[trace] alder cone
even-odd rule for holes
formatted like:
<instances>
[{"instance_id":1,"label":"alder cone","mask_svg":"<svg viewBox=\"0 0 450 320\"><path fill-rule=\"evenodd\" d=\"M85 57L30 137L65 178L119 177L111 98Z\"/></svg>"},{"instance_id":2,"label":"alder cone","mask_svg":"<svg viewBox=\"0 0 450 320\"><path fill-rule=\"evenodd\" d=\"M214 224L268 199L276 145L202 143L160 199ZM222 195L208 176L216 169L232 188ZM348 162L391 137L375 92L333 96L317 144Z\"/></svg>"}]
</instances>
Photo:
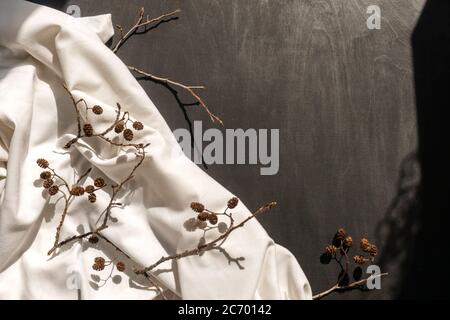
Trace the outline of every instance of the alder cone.
<instances>
[{"instance_id":1,"label":"alder cone","mask_svg":"<svg viewBox=\"0 0 450 320\"><path fill-rule=\"evenodd\" d=\"M131 129L125 129L123 133L123 135L125 139L125 140L129 141L133 140L134 136L134 135Z\"/></svg>"},{"instance_id":2,"label":"alder cone","mask_svg":"<svg viewBox=\"0 0 450 320\"><path fill-rule=\"evenodd\" d=\"M138 130L143 130L144 126L141 122L137 121L136 120L133 124L133 127L134 129L140 131Z\"/></svg>"},{"instance_id":3,"label":"alder cone","mask_svg":"<svg viewBox=\"0 0 450 320\"><path fill-rule=\"evenodd\" d=\"M195 212L200 213L204 211L205 210L205 206L201 203L197 202L192 202L191 205L191 209Z\"/></svg>"},{"instance_id":4,"label":"alder cone","mask_svg":"<svg viewBox=\"0 0 450 320\"><path fill-rule=\"evenodd\" d=\"M212 225L216 225L218 222L218 216L215 214L211 214L208 216L208 220Z\"/></svg>"},{"instance_id":5,"label":"alder cone","mask_svg":"<svg viewBox=\"0 0 450 320\"><path fill-rule=\"evenodd\" d=\"M236 197L231 198L228 202L227 205L229 209L233 209L236 208L239 202L239 199Z\"/></svg>"},{"instance_id":6,"label":"alder cone","mask_svg":"<svg viewBox=\"0 0 450 320\"><path fill-rule=\"evenodd\" d=\"M46 179L43 184L43 187L46 189L50 188L54 183L55 182L51 179Z\"/></svg>"},{"instance_id":7,"label":"alder cone","mask_svg":"<svg viewBox=\"0 0 450 320\"><path fill-rule=\"evenodd\" d=\"M92 108L93 113L97 115L101 115L103 112L103 108L97 105Z\"/></svg>"},{"instance_id":8,"label":"alder cone","mask_svg":"<svg viewBox=\"0 0 450 320\"><path fill-rule=\"evenodd\" d=\"M40 173L40 178L46 180L46 179L50 179L52 175L50 171L44 171Z\"/></svg>"},{"instance_id":9,"label":"alder cone","mask_svg":"<svg viewBox=\"0 0 450 320\"><path fill-rule=\"evenodd\" d=\"M45 159L39 158L41 159L39 159L36 161L39 167L43 168L45 169L49 167L49 162Z\"/></svg>"},{"instance_id":10,"label":"alder cone","mask_svg":"<svg viewBox=\"0 0 450 320\"><path fill-rule=\"evenodd\" d=\"M92 244L95 244L99 242L99 238L95 235L94 235L90 237L89 237L88 241Z\"/></svg>"},{"instance_id":11,"label":"alder cone","mask_svg":"<svg viewBox=\"0 0 450 320\"><path fill-rule=\"evenodd\" d=\"M353 244L353 240L351 236L347 236L344 241L343 243L346 248L350 248L352 245Z\"/></svg>"},{"instance_id":12,"label":"alder cone","mask_svg":"<svg viewBox=\"0 0 450 320\"><path fill-rule=\"evenodd\" d=\"M338 230L335 236L336 239L340 241L346 240L344 239L348 236L347 235L346 231L342 228Z\"/></svg>"},{"instance_id":13,"label":"alder cone","mask_svg":"<svg viewBox=\"0 0 450 320\"><path fill-rule=\"evenodd\" d=\"M210 215L206 212L203 212L199 213L199 214L197 218L198 220L204 222L208 220L209 216Z\"/></svg>"},{"instance_id":14,"label":"alder cone","mask_svg":"<svg viewBox=\"0 0 450 320\"><path fill-rule=\"evenodd\" d=\"M333 254L336 253L337 249L336 246L332 245L330 245L325 248L325 252L329 254Z\"/></svg>"},{"instance_id":15,"label":"alder cone","mask_svg":"<svg viewBox=\"0 0 450 320\"><path fill-rule=\"evenodd\" d=\"M76 185L72 187L71 192L70 190L71 195L76 196L82 196L85 192L84 188L82 186Z\"/></svg>"},{"instance_id":16,"label":"alder cone","mask_svg":"<svg viewBox=\"0 0 450 320\"><path fill-rule=\"evenodd\" d=\"M48 190L48 191L51 196L56 195L59 191L59 187L55 185L51 186Z\"/></svg>"},{"instance_id":17,"label":"alder cone","mask_svg":"<svg viewBox=\"0 0 450 320\"><path fill-rule=\"evenodd\" d=\"M94 193L90 193L92 194L89 194L88 198L89 202L94 203L95 203L97 198L95 194Z\"/></svg>"},{"instance_id":18,"label":"alder cone","mask_svg":"<svg viewBox=\"0 0 450 320\"><path fill-rule=\"evenodd\" d=\"M94 183L95 187L100 188L104 187L105 186L105 182L103 178L98 178L96 179L95 179Z\"/></svg>"},{"instance_id":19,"label":"alder cone","mask_svg":"<svg viewBox=\"0 0 450 320\"><path fill-rule=\"evenodd\" d=\"M100 271L104 270L105 266L104 264L94 263L92 266L92 268L96 271Z\"/></svg>"},{"instance_id":20,"label":"alder cone","mask_svg":"<svg viewBox=\"0 0 450 320\"><path fill-rule=\"evenodd\" d=\"M371 245L369 241L367 239L363 238L362 240L361 238L360 245L361 249L365 252L369 252L367 251L369 250Z\"/></svg>"},{"instance_id":21,"label":"alder cone","mask_svg":"<svg viewBox=\"0 0 450 320\"><path fill-rule=\"evenodd\" d=\"M364 256L360 255L356 255L358 256L354 256L354 258L353 258L355 263L361 265L365 264L365 260Z\"/></svg>"},{"instance_id":22,"label":"alder cone","mask_svg":"<svg viewBox=\"0 0 450 320\"><path fill-rule=\"evenodd\" d=\"M376 245L370 245L367 251L370 255L374 257L375 256L378 254L378 249Z\"/></svg>"},{"instance_id":23,"label":"alder cone","mask_svg":"<svg viewBox=\"0 0 450 320\"><path fill-rule=\"evenodd\" d=\"M93 134L93 128L91 124L87 123L88 124L84 124L83 129L84 134L88 137L91 137Z\"/></svg>"},{"instance_id":24,"label":"alder cone","mask_svg":"<svg viewBox=\"0 0 450 320\"><path fill-rule=\"evenodd\" d=\"M115 130L116 133L120 133L124 130L125 126L124 128L124 123L122 122L118 122L115 126L114 130Z\"/></svg>"},{"instance_id":25,"label":"alder cone","mask_svg":"<svg viewBox=\"0 0 450 320\"><path fill-rule=\"evenodd\" d=\"M123 272L126 270L126 267L124 263L120 261L119 261L116 265L118 271Z\"/></svg>"}]
</instances>

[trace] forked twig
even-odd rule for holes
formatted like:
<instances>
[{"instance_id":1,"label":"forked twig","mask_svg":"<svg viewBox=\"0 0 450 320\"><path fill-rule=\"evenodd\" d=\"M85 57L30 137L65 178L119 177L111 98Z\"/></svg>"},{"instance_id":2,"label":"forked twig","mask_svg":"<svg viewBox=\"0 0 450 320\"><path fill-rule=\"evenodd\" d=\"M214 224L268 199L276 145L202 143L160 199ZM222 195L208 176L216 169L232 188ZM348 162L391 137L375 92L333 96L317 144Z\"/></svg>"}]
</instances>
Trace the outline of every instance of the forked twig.
<instances>
[{"instance_id":1,"label":"forked twig","mask_svg":"<svg viewBox=\"0 0 450 320\"><path fill-rule=\"evenodd\" d=\"M188 86L176 81L154 75L132 66L127 66L130 70L155 82L180 88L188 92L193 97L209 116L212 122L218 124L223 127L224 125L223 121L217 116L211 112L204 101L199 94L195 92L195 90L204 89L204 86ZM130 38L137 33L140 27L146 27L151 24L163 21L167 18L171 17L181 12L180 8L172 12L164 14L158 17L150 19L148 16L144 21L145 8L140 8L137 19L134 25L125 33L122 26L117 26L121 34L119 41L117 43L112 50L116 54L120 47Z\"/></svg>"}]
</instances>

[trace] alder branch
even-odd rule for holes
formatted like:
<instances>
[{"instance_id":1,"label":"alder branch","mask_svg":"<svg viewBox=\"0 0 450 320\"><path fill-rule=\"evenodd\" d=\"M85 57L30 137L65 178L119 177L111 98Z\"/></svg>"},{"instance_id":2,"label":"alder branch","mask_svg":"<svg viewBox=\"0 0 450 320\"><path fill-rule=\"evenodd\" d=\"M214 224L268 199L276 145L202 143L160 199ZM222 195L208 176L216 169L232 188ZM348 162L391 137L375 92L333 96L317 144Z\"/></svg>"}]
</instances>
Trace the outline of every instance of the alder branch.
<instances>
[{"instance_id":1,"label":"alder branch","mask_svg":"<svg viewBox=\"0 0 450 320\"><path fill-rule=\"evenodd\" d=\"M126 178L117 185L113 186L112 185L113 192L107 207L106 210L105 216L102 224L101 227L107 227L107 225L110 215L116 199L119 193L122 189L125 184L132 179L134 174L136 171L141 165L145 159L145 147L142 147L142 155L137 155L140 159L136 165L133 168Z\"/></svg>"},{"instance_id":2,"label":"alder branch","mask_svg":"<svg viewBox=\"0 0 450 320\"><path fill-rule=\"evenodd\" d=\"M329 289L322 292L318 294L313 296L313 300L319 300L335 292L341 292L353 290L359 288L365 284L370 280L380 278L389 274L387 273L383 273L381 274L367 277L358 281L353 282L349 285L341 286L338 283Z\"/></svg>"},{"instance_id":3,"label":"alder branch","mask_svg":"<svg viewBox=\"0 0 450 320\"><path fill-rule=\"evenodd\" d=\"M56 177L62 180L68 191L69 195L66 195L64 192L60 191L63 193L65 202L64 207L59 224L58 224L55 235L55 239L53 247L49 252L49 256L54 250L52 249L57 246L59 242L61 230L63 226L66 217L68 213L69 208L72 198L73 200L73 196L70 192L70 189L68 183L60 176L56 174L54 169L49 168L53 173ZM83 179L91 172L92 168L89 168L85 173L80 176L76 183L77 184Z\"/></svg>"},{"instance_id":4,"label":"alder branch","mask_svg":"<svg viewBox=\"0 0 450 320\"><path fill-rule=\"evenodd\" d=\"M41 178L45 178L44 187L49 189L50 195L54 195L59 192L63 193L63 198L65 202L60 221L57 227L53 247L49 250L48 255L50 255L63 246L69 243L98 233L107 228L112 208L116 205L116 199L126 183L132 179L136 171L141 165L145 159L146 155L145 149L151 144L115 142L106 136L114 129L116 133L123 133L125 140L130 141L135 137L131 129L127 129L127 124L132 121L134 130L143 130L143 124L137 121L131 120L128 112L121 112L121 106L118 102L115 119L108 128L99 133L95 133L92 124L85 122L83 126L83 122L80 110L78 106L81 101L84 103L86 115L86 122L88 112L91 111L97 115L103 114L103 109L99 106L89 107L84 99L76 100L71 92L66 85L63 86L70 97L76 113L77 126L78 130L77 137L68 142L64 148L69 148L81 138L100 138L112 145L123 147L134 147L136 151L135 155L139 160L126 177L116 185L112 185L112 193L108 204L103 212L104 216L103 222L101 226L90 232L80 235L74 235L60 242L61 232L71 203L75 197L85 195L85 191L90 194L88 198L90 202L96 202L96 197L95 192L106 186L103 179L99 178L95 180L95 186L90 186L85 188L79 185L82 180L90 174L92 169L89 169L79 177L74 186L70 187L67 181L53 169L49 165L47 160L43 159L38 159L38 165L51 171L41 173ZM67 190L67 194L53 185L56 178L60 180Z\"/></svg>"},{"instance_id":5,"label":"alder branch","mask_svg":"<svg viewBox=\"0 0 450 320\"><path fill-rule=\"evenodd\" d=\"M208 115L213 123L216 123L223 127L224 127L223 121L217 116L211 112L204 101L194 90L197 89L203 89L203 86L188 86L175 81L169 79L156 76L137 68L132 66L127 66L130 70L143 76L155 82L160 83L166 85L172 85L183 89L187 91L200 105L205 111Z\"/></svg>"},{"instance_id":6,"label":"alder branch","mask_svg":"<svg viewBox=\"0 0 450 320\"><path fill-rule=\"evenodd\" d=\"M204 110L208 115L213 123L218 124L223 127L224 125L221 119L210 111L206 104L199 94L195 92L195 90L204 89L204 86L188 86L176 81L154 75L132 66L127 66L130 70L152 81L168 86L173 86L187 91ZM130 38L138 32L139 28L144 27L157 22L161 22L168 18L172 17L181 12L180 8L172 12L164 14L158 17L150 19L148 16L144 22L145 9L142 7L139 11L135 24L125 33L123 27L118 25L117 26L120 32L120 38L118 42L112 50L116 54L120 47Z\"/></svg>"},{"instance_id":7,"label":"alder branch","mask_svg":"<svg viewBox=\"0 0 450 320\"><path fill-rule=\"evenodd\" d=\"M313 300L319 300L335 292L343 292L355 289L363 289L363 286L370 280L380 278L389 274L383 273L377 275L373 275L363 279L358 279L360 275L356 276L355 273L358 269L362 272L361 266L368 262L373 263L378 253L378 247L371 243L366 238L360 239L360 247L362 253L353 257L354 264L359 265L355 270L354 275L355 281L349 284L349 273L350 263L349 252L353 245L353 238L342 228L340 228L333 237L332 244L326 246L325 251L322 255L321 259L322 263L327 264L333 259L340 267L340 272L337 283L330 288L320 293L313 296ZM342 264L342 259L345 259L345 265Z\"/></svg>"},{"instance_id":8,"label":"alder branch","mask_svg":"<svg viewBox=\"0 0 450 320\"><path fill-rule=\"evenodd\" d=\"M124 34L123 31L123 27L118 25L117 27L121 32L121 37L117 43L112 50L115 54L121 46L133 35L137 32L140 27L146 27L151 24L162 21L167 18L171 17L181 12L180 8L174 11L160 16L155 18L150 19L147 15L145 22L144 19L145 9L140 7L138 18L135 24Z\"/></svg>"},{"instance_id":9,"label":"alder branch","mask_svg":"<svg viewBox=\"0 0 450 320\"><path fill-rule=\"evenodd\" d=\"M117 103L116 115L112 124L106 129L99 133L94 133L94 127L88 122L88 112L92 111L95 115L102 115L103 109L99 106L89 107L84 99L76 100L70 90L64 84L64 87L72 101L76 113L77 129L77 136L66 144L64 148L69 148L81 138L91 138L96 137L102 139L111 145L123 147L134 147L136 151L135 155L138 160L126 177L116 184L111 186L112 190L108 204L99 218L104 215L102 224L91 231L68 237L60 242L60 234L69 211L70 206L75 197L83 195L86 191L89 195L88 199L91 203L96 201L96 197L94 193L106 186L102 178L97 178L94 182L95 186L90 185L85 188L79 184L91 173L92 168L89 169L80 176L75 183L75 185L71 187L67 181L53 169L45 159L38 159L37 163L40 167L50 170L41 172L41 179L45 179L43 185L48 191L51 196L61 192L65 202L60 221L57 227L53 247L49 250L48 255L52 254L58 249L78 240L83 240L88 238L89 242L96 242L101 239L113 247L119 252L130 260L134 262L128 254L104 235L101 232L109 227L108 222L113 208L118 205L116 199L126 183L133 179L135 173L145 160L146 156L146 148L151 144L115 142L107 136L113 130L117 133L123 133L125 140L130 141L134 138L132 131L127 128L127 124L132 121L134 130L143 130L143 124L137 121L131 120L128 112L121 112L121 105ZM105 266L113 263L113 261L105 262L105 258L97 257L93 267L96 270L103 270ZM166 299L164 293L155 281L152 280L150 276L146 274L145 277L163 299ZM116 265L111 268L111 272L108 278L104 282L111 278L114 267L121 271L125 271L125 264L119 260ZM83 118L80 110L78 106L83 101L86 114L83 126ZM61 181L61 186L65 186L67 193L59 189L59 186L54 184L56 178Z\"/></svg>"},{"instance_id":10,"label":"alder branch","mask_svg":"<svg viewBox=\"0 0 450 320\"><path fill-rule=\"evenodd\" d=\"M223 240L227 239L230 234L234 231L238 229L243 227L248 221L269 210L276 206L276 202L271 202L260 208L244 220L238 224L234 226L229 227L226 232L215 239L196 248L172 255L160 258L157 262L145 268L141 269L136 269L135 272L137 274L144 274L151 271L161 264L167 261L172 260L178 260L186 257L199 255L201 253L207 250L211 250L216 248L215 244Z\"/></svg>"}]
</instances>

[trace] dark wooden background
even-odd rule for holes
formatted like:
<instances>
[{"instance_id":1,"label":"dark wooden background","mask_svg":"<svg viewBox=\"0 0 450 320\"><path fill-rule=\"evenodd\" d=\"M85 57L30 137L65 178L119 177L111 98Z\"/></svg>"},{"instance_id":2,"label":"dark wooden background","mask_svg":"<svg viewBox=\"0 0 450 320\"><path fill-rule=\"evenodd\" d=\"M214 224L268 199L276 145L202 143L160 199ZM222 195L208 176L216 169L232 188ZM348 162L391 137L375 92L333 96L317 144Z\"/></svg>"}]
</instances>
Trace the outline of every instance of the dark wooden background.
<instances>
[{"instance_id":1,"label":"dark wooden background","mask_svg":"<svg viewBox=\"0 0 450 320\"><path fill-rule=\"evenodd\" d=\"M159 0L137 1L109 0L72 0L68 1L41 1L64 10L71 4L79 5L82 16L112 13L114 23L126 26L133 24L139 7L144 6L151 17L179 8L183 11L177 19L130 40L118 53L126 63L159 75L189 84L202 84L208 87L203 96L212 110L221 116L228 128L280 128L280 170L277 176L260 176L258 166L242 165L212 165L206 172L235 193L252 209L268 201L275 200L280 204L277 210L259 219L275 240L295 254L309 279L315 292L325 289L336 281L338 268L333 265L321 265L319 255L338 227L345 227L356 239L365 236L374 241L384 241L376 231L389 217L390 204L396 196L398 180L402 161L417 148L417 133L410 37L425 0ZM154 83L142 82L144 87L172 129L188 127L183 113L168 90ZM356 298L366 299L395 297L395 282L401 271L393 269L380 292L365 293L355 292L331 297L343 299ZM370 30L366 27L367 7L374 4L382 9L382 30ZM187 112L191 120L203 120L203 127L210 127L209 120L198 107L190 107ZM184 101L191 102L188 95L180 95Z\"/></svg>"}]
</instances>

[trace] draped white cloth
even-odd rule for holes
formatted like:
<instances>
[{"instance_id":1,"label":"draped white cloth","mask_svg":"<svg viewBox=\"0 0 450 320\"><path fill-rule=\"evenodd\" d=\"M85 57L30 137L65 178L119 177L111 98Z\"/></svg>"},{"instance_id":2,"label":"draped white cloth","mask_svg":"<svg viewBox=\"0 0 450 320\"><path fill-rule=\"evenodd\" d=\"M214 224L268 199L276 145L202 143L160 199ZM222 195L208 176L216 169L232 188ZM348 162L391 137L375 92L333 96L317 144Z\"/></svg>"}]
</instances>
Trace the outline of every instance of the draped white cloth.
<instances>
[{"instance_id":1,"label":"draped white cloth","mask_svg":"<svg viewBox=\"0 0 450 320\"><path fill-rule=\"evenodd\" d=\"M59 174L74 183L74 169L78 174L89 167L94 168L86 183L98 176L106 177L109 184L122 180L137 161L133 154L94 139L82 139L67 152L61 147L77 133L76 114L62 84L66 85L77 99L84 98L89 105L101 105L105 111L102 117L95 117L95 126L104 128L113 120L117 101L135 118L144 123L145 129L137 137L138 142L150 142L147 158L127 187L127 192L117 200L125 205L112 211L114 220L104 234L131 256L136 266L148 266L163 256L195 247L203 234L202 230L191 231L184 227L186 221L196 215L189 208L191 201L200 201L212 210L221 211L232 194L215 181L183 155L171 131L152 102L127 68L104 43L114 34L110 15L76 18L46 7L15 0L1 0L0 8L0 299L152 299L158 295L145 280L132 273L133 262L126 260L127 272L114 271L111 278L104 283L96 277L108 278L110 268L100 272L92 270L93 258L100 255L110 259L121 256L102 242L96 245L78 241L50 257L46 253L52 246L63 203L56 197L50 197L41 187L36 159L46 157ZM290 252L275 243L256 220L252 220L245 227L233 233L223 246L231 257L245 257L240 262L242 269L222 252L214 250L203 254L165 263L155 270L154 274L170 296L186 299L311 299L310 286L300 266ZM93 228L100 213L109 200L108 189L98 192L98 201L91 205L84 196L73 202L62 231L62 238ZM250 212L242 203L233 211L237 222L248 216ZM215 230L207 234L209 240L218 235Z\"/></svg>"}]
</instances>

